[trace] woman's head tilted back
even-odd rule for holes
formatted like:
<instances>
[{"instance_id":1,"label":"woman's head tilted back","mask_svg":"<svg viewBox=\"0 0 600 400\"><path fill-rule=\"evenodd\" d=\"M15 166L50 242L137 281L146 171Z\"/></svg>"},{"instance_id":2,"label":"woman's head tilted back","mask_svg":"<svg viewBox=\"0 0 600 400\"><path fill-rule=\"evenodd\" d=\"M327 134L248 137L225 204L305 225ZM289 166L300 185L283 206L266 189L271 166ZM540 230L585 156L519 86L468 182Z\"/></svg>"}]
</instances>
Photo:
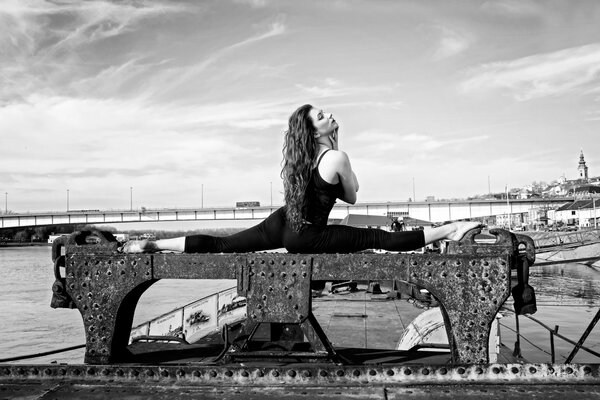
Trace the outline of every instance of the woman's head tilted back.
<instances>
[{"instance_id":1,"label":"woman's head tilted back","mask_svg":"<svg viewBox=\"0 0 600 400\"><path fill-rule=\"evenodd\" d=\"M312 173L313 162L319 147L314 136L315 128L309 112L314 108L307 103L294 111L289 119L288 128L285 134L283 150L283 165L281 175L283 179L286 208L286 215L290 226L296 231L300 230L306 214L307 199L305 195Z\"/></svg>"}]
</instances>

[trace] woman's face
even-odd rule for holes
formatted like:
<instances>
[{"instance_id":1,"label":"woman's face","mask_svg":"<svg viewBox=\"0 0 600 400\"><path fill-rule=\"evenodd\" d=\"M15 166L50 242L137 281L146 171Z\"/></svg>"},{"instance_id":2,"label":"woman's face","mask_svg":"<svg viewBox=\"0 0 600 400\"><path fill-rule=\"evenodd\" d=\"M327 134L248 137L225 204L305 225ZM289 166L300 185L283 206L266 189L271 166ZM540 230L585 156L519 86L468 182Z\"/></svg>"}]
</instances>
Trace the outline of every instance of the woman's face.
<instances>
[{"instance_id":1,"label":"woman's face","mask_svg":"<svg viewBox=\"0 0 600 400\"><path fill-rule=\"evenodd\" d=\"M315 135L318 137L327 137L336 132L339 127L337 123L333 117L331 113L326 114L321 110L316 108L312 108L309 113L311 119L315 130Z\"/></svg>"}]
</instances>

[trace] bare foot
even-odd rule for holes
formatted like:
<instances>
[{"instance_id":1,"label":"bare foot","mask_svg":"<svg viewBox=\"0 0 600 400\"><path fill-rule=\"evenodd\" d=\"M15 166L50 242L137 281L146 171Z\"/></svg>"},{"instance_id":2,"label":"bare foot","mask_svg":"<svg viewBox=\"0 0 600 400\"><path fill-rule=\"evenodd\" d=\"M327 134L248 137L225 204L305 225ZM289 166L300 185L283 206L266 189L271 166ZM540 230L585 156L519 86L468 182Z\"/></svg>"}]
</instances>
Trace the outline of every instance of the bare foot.
<instances>
[{"instance_id":1,"label":"bare foot","mask_svg":"<svg viewBox=\"0 0 600 400\"><path fill-rule=\"evenodd\" d=\"M154 242L147 240L128 240L119 250L124 253L146 253L153 252L157 250Z\"/></svg>"},{"instance_id":2,"label":"bare foot","mask_svg":"<svg viewBox=\"0 0 600 400\"><path fill-rule=\"evenodd\" d=\"M448 235L447 239L455 241L461 240L467 232L471 230L480 227L484 225L479 222L463 221L459 221L451 224L453 228L453 232Z\"/></svg>"}]
</instances>

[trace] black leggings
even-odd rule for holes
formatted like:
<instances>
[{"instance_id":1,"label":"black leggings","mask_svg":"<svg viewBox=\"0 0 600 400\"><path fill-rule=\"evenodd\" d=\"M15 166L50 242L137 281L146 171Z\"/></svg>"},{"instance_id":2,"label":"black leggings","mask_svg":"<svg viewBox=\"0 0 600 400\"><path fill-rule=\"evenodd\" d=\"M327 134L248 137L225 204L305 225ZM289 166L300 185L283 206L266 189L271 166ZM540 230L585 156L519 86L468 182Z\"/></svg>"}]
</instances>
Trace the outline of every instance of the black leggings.
<instances>
[{"instance_id":1,"label":"black leggings","mask_svg":"<svg viewBox=\"0 0 600 400\"><path fill-rule=\"evenodd\" d=\"M346 253L372 249L381 249L391 251L409 251L423 247L425 244L423 231L388 232L380 229L358 228L341 225L330 225L324 226L308 225L299 233L289 228L286 222L285 209L281 207L258 225L232 235L224 237L218 237L206 235L195 235L187 236L185 242L185 253L221 253L248 252L284 248L292 253Z\"/></svg>"}]
</instances>

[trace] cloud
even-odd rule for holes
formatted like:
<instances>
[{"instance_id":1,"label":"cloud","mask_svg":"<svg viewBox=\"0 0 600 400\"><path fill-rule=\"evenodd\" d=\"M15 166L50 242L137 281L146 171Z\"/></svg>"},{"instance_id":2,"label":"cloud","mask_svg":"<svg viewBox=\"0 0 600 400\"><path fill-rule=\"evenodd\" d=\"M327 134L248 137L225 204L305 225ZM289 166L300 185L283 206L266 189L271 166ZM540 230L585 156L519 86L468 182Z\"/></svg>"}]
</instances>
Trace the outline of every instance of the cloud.
<instances>
[{"instance_id":1,"label":"cloud","mask_svg":"<svg viewBox=\"0 0 600 400\"><path fill-rule=\"evenodd\" d=\"M434 53L433 57L435 60L439 60L455 56L463 52L468 49L471 43L471 39L464 34L458 32L447 27L441 26L437 28L441 31L441 37L437 48Z\"/></svg>"},{"instance_id":2,"label":"cloud","mask_svg":"<svg viewBox=\"0 0 600 400\"><path fill-rule=\"evenodd\" d=\"M391 93L399 86L398 84L380 85L367 85L363 86L359 85L350 85L336 78L328 77L323 80L311 85L299 83L294 86L301 91L315 98L323 98L338 97L370 93Z\"/></svg>"},{"instance_id":3,"label":"cloud","mask_svg":"<svg viewBox=\"0 0 600 400\"><path fill-rule=\"evenodd\" d=\"M523 0L494 0L492 1L487 1L480 6L482 10L488 13L496 15L503 15L511 17L538 17L543 13L539 5L529 1Z\"/></svg>"},{"instance_id":4,"label":"cloud","mask_svg":"<svg viewBox=\"0 0 600 400\"><path fill-rule=\"evenodd\" d=\"M240 4L248 5L253 8L264 8L266 5L267 1L265 0L234 0L235 3Z\"/></svg>"},{"instance_id":5,"label":"cloud","mask_svg":"<svg viewBox=\"0 0 600 400\"><path fill-rule=\"evenodd\" d=\"M482 65L469 72L470 77L461 84L460 88L464 93L469 93L493 89L509 89L516 100L523 101L541 97L562 95L574 91L586 92L597 89L599 84L600 62L600 43L595 43L583 46L570 48L554 52L534 55L510 61L496 62Z\"/></svg>"},{"instance_id":6,"label":"cloud","mask_svg":"<svg viewBox=\"0 0 600 400\"><path fill-rule=\"evenodd\" d=\"M97 66L112 61L95 59L96 55L91 46L139 28L144 19L190 10L188 6L160 1L131 1L115 2L111 1L63 2L45 2L30 0L6 0L0 10L0 22L7 30L8 34L0 36L0 53L4 54L0 62L0 81L2 85L0 92L0 104L4 104L19 101L36 92L67 93L70 88L69 83L96 73Z\"/></svg>"}]
</instances>

